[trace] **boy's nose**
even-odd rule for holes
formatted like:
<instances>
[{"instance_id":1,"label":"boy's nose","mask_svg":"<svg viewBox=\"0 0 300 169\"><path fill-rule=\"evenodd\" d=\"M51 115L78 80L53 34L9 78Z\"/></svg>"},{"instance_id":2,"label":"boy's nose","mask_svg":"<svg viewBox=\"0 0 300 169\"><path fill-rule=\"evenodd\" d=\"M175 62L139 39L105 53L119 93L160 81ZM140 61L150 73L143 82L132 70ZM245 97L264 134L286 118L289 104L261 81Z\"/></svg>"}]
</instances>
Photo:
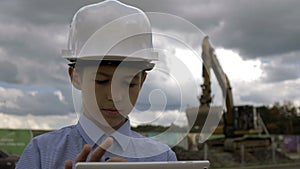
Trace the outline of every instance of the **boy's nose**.
<instances>
[{"instance_id":1,"label":"boy's nose","mask_svg":"<svg viewBox=\"0 0 300 169\"><path fill-rule=\"evenodd\" d=\"M110 87L110 89L107 93L107 99L114 102L118 102L122 100L123 96L122 98L122 91L119 90L115 88Z\"/></svg>"}]
</instances>

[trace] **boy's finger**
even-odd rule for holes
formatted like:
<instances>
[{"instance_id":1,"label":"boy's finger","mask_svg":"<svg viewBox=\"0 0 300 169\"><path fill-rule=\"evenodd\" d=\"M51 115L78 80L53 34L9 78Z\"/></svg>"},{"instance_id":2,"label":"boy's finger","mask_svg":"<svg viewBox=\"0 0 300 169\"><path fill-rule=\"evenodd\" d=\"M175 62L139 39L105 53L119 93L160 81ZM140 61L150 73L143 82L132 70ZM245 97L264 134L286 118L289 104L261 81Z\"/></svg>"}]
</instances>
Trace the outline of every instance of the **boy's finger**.
<instances>
[{"instance_id":1,"label":"boy's finger","mask_svg":"<svg viewBox=\"0 0 300 169\"><path fill-rule=\"evenodd\" d=\"M82 150L78 155L76 159L76 163L79 162L85 162L87 158L87 157L91 150L91 146L88 144L84 145L84 146Z\"/></svg>"},{"instance_id":2,"label":"boy's finger","mask_svg":"<svg viewBox=\"0 0 300 169\"><path fill-rule=\"evenodd\" d=\"M101 145L96 148L94 152L93 152L89 161L92 162L99 162L104 154L105 154L106 150L113 144L113 139L110 137L109 137L105 139Z\"/></svg>"},{"instance_id":3,"label":"boy's finger","mask_svg":"<svg viewBox=\"0 0 300 169\"><path fill-rule=\"evenodd\" d=\"M116 157L112 157L108 159L107 162L129 162L127 160L122 158Z\"/></svg>"},{"instance_id":4,"label":"boy's finger","mask_svg":"<svg viewBox=\"0 0 300 169\"><path fill-rule=\"evenodd\" d=\"M72 161L70 160L66 160L65 163L65 169L72 169Z\"/></svg>"}]
</instances>

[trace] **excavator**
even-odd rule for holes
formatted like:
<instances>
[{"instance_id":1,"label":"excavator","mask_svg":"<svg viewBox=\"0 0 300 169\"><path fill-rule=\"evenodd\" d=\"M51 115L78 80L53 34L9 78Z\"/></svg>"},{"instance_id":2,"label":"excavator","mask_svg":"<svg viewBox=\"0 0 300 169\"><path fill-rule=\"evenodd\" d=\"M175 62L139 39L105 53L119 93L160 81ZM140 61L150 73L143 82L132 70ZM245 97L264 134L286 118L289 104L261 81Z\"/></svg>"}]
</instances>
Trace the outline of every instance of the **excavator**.
<instances>
[{"instance_id":1,"label":"excavator","mask_svg":"<svg viewBox=\"0 0 300 169\"><path fill-rule=\"evenodd\" d=\"M231 85L227 76L223 70L219 62L214 49L210 44L208 36L203 38L202 47L202 57L203 63L202 70L203 84L201 85L202 93L198 99L200 103L198 110L197 115L195 115L195 111L189 111L187 108L186 114L192 131L196 132L200 132L203 126L208 115L208 113L212 113L209 109L213 109L213 106L211 106L212 100L213 101L211 85L211 69L214 73L222 92L225 103L223 110L223 119L216 128L214 134L223 134L225 137L224 145L224 149L230 151L234 151L241 148L242 145L246 149L250 149L265 148L271 145L271 140L268 132L260 116L252 105L243 105L235 106L234 104ZM261 135L264 131L265 135Z\"/></svg>"}]
</instances>

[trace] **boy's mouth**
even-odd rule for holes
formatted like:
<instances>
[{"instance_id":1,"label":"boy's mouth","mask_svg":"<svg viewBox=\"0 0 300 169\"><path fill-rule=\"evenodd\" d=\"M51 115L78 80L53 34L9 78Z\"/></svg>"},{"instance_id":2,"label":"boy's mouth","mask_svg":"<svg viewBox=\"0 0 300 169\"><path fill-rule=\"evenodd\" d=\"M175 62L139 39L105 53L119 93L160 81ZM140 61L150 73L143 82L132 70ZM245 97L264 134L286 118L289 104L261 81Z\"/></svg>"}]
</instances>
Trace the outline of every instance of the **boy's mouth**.
<instances>
[{"instance_id":1,"label":"boy's mouth","mask_svg":"<svg viewBox=\"0 0 300 169\"><path fill-rule=\"evenodd\" d=\"M118 110L113 108L103 108L105 109L101 109L101 112L105 113L106 115L114 117L112 116L118 116L120 114Z\"/></svg>"}]
</instances>

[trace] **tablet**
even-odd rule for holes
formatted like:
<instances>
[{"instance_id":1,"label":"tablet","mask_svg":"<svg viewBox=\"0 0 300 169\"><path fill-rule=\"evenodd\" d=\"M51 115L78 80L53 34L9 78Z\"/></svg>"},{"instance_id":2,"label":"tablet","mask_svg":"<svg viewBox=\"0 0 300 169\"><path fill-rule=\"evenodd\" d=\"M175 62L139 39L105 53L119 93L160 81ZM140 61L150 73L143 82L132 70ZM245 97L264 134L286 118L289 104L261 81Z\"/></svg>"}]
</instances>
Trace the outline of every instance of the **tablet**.
<instances>
[{"instance_id":1,"label":"tablet","mask_svg":"<svg viewBox=\"0 0 300 169\"><path fill-rule=\"evenodd\" d=\"M75 168L76 169L208 169L210 164L210 162L206 160L201 160L199 161L176 161L156 162L80 162L76 163Z\"/></svg>"}]
</instances>

